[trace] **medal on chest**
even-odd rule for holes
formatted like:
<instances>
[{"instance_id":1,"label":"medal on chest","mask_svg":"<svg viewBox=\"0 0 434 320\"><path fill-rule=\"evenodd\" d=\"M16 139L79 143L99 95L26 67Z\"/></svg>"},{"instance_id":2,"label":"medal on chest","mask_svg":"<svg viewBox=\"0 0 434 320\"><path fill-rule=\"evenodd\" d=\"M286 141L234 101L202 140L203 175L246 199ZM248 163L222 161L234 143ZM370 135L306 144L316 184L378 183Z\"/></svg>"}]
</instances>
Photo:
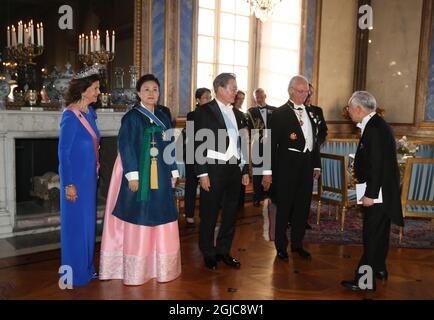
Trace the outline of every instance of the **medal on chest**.
<instances>
[{"instance_id":1,"label":"medal on chest","mask_svg":"<svg viewBox=\"0 0 434 320\"><path fill-rule=\"evenodd\" d=\"M303 126L304 124L304 122L302 118L303 118L303 109L299 108L301 109L296 109L294 110L298 120L300 124L300 126Z\"/></svg>"}]
</instances>

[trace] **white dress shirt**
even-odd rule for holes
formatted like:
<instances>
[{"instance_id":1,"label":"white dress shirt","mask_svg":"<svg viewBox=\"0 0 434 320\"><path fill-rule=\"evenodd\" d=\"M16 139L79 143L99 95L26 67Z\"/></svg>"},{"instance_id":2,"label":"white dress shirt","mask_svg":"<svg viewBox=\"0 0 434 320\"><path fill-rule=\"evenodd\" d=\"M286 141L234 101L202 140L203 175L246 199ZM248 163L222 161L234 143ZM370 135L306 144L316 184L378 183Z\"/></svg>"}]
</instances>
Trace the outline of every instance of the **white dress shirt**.
<instances>
[{"instance_id":1,"label":"white dress shirt","mask_svg":"<svg viewBox=\"0 0 434 320\"><path fill-rule=\"evenodd\" d=\"M294 110L293 110L298 120L300 120L299 116L299 112L301 113L301 120L303 121L303 125L301 127L303 134L305 138L305 146L303 152L312 151L313 151L313 130L312 126L311 121L307 113L306 109L304 105L297 105L291 100L289 100L293 103L294 107ZM264 170L262 175L270 175L272 174L272 170ZM299 150L295 149L289 148L289 150L297 152L301 152ZM322 169L318 168L314 168L314 170L316 170L320 171ZM300 111L295 109L302 108L302 111Z\"/></svg>"},{"instance_id":2,"label":"white dress shirt","mask_svg":"<svg viewBox=\"0 0 434 320\"><path fill-rule=\"evenodd\" d=\"M264 123L264 127L267 128L267 108L265 107L258 106L260 109L259 110L262 117Z\"/></svg>"},{"instance_id":3,"label":"white dress shirt","mask_svg":"<svg viewBox=\"0 0 434 320\"><path fill-rule=\"evenodd\" d=\"M305 146L303 152L312 151L313 149L313 131L311 122L304 105L297 105L292 101L291 101L294 105L294 110L293 110L299 120L300 120L299 115L300 112L302 116L301 119L303 123L301 127L305 138ZM296 110L299 108L303 109L301 110L303 111Z\"/></svg>"},{"instance_id":4,"label":"white dress shirt","mask_svg":"<svg viewBox=\"0 0 434 320\"><path fill-rule=\"evenodd\" d=\"M240 154L237 146L238 142L239 134L238 129L236 129L236 132L228 132L231 130L227 128L229 139L229 145L225 153L225 154L212 150L207 150L207 157L214 159L219 160L227 161L233 157L240 159ZM235 115L233 111L233 105L231 104L225 105L220 101L216 97L216 101L218 105L223 117L226 115L232 123L235 129L239 127L238 126ZM208 176L209 175L206 173L196 176L201 177Z\"/></svg>"},{"instance_id":5,"label":"white dress shirt","mask_svg":"<svg viewBox=\"0 0 434 320\"><path fill-rule=\"evenodd\" d=\"M370 120L376 113L375 111L367 115L362 119L362 122L357 124L357 128L358 126L361 130L361 134L363 135L364 130L367 124Z\"/></svg>"}]
</instances>

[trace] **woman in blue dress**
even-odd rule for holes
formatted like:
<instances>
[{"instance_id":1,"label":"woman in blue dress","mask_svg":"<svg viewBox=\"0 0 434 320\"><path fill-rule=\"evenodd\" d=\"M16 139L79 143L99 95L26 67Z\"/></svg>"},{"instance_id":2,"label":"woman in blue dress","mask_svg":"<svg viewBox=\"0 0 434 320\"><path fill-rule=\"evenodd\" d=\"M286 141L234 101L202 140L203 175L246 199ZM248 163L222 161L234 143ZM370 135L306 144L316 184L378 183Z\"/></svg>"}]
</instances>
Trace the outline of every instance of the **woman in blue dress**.
<instances>
[{"instance_id":1,"label":"woman in blue dress","mask_svg":"<svg viewBox=\"0 0 434 320\"><path fill-rule=\"evenodd\" d=\"M62 272L72 270L72 286L83 286L96 277L94 265L94 254L96 219L96 194L99 164L98 154L100 135L96 123L96 113L90 105L98 101L100 81L98 69L89 69L76 75L70 83L67 99L68 106L62 116L60 127L60 134L58 150L61 192L61 256Z\"/></svg>"}]
</instances>

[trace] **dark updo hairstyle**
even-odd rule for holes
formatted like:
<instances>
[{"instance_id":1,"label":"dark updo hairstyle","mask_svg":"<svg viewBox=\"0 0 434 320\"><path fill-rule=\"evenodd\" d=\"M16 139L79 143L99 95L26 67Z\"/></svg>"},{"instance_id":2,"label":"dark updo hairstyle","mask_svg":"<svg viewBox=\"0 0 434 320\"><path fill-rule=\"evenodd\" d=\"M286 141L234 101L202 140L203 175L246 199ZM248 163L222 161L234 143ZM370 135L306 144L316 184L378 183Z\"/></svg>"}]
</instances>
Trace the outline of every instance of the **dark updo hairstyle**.
<instances>
[{"instance_id":1,"label":"dark updo hairstyle","mask_svg":"<svg viewBox=\"0 0 434 320\"><path fill-rule=\"evenodd\" d=\"M195 98L197 99L201 99L202 96L207 92L209 92L211 95L211 90L207 88L203 87L204 88L198 88L195 93Z\"/></svg>"},{"instance_id":2,"label":"dark updo hairstyle","mask_svg":"<svg viewBox=\"0 0 434 320\"><path fill-rule=\"evenodd\" d=\"M68 90L65 97L66 99L66 104L67 106L71 104L71 103L75 103L79 101L82 97L82 93L83 93L94 83L98 81L101 81L101 77L97 74L95 74L88 77L79 79L72 79L70 82Z\"/></svg>"},{"instance_id":3,"label":"dark updo hairstyle","mask_svg":"<svg viewBox=\"0 0 434 320\"><path fill-rule=\"evenodd\" d=\"M158 87L158 88L160 92L160 83L158 79L155 75L151 74L148 74L144 75L137 81L136 86L136 91L137 93L140 92L142 86L145 82L152 81L156 83ZM139 96L136 93L137 99L139 102L141 101Z\"/></svg>"}]
</instances>

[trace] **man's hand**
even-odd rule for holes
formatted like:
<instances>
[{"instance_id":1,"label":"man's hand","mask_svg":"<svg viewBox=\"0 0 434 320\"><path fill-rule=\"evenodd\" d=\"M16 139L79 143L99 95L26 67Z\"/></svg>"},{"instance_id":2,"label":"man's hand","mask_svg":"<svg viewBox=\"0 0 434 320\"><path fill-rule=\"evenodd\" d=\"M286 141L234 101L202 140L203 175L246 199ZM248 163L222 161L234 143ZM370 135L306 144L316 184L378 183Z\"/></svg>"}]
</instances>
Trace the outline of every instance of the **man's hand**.
<instances>
[{"instance_id":1,"label":"man's hand","mask_svg":"<svg viewBox=\"0 0 434 320\"><path fill-rule=\"evenodd\" d=\"M178 178L171 177L173 178L171 178L172 188L175 188L176 184Z\"/></svg>"},{"instance_id":2,"label":"man's hand","mask_svg":"<svg viewBox=\"0 0 434 320\"><path fill-rule=\"evenodd\" d=\"M130 191L135 192L137 192L139 187L139 180L132 180L128 182L128 186L130 190Z\"/></svg>"},{"instance_id":3,"label":"man's hand","mask_svg":"<svg viewBox=\"0 0 434 320\"><path fill-rule=\"evenodd\" d=\"M374 205L374 199L369 198L365 196L360 200L362 201L362 205L365 207L369 207L373 205Z\"/></svg>"},{"instance_id":4,"label":"man's hand","mask_svg":"<svg viewBox=\"0 0 434 320\"><path fill-rule=\"evenodd\" d=\"M209 192L211 187L210 182L209 176L201 176L199 180L201 188L205 190L207 192Z\"/></svg>"},{"instance_id":5,"label":"man's hand","mask_svg":"<svg viewBox=\"0 0 434 320\"><path fill-rule=\"evenodd\" d=\"M248 185L250 181L249 179L249 175L247 174L246 174L242 176L242 183L245 187L246 186Z\"/></svg>"},{"instance_id":6,"label":"man's hand","mask_svg":"<svg viewBox=\"0 0 434 320\"><path fill-rule=\"evenodd\" d=\"M263 177L262 184L264 188L264 191L268 191L272 182L272 176L270 175L264 175Z\"/></svg>"},{"instance_id":7,"label":"man's hand","mask_svg":"<svg viewBox=\"0 0 434 320\"><path fill-rule=\"evenodd\" d=\"M321 170L314 170L313 178L316 180L318 180L321 175Z\"/></svg>"}]
</instances>

